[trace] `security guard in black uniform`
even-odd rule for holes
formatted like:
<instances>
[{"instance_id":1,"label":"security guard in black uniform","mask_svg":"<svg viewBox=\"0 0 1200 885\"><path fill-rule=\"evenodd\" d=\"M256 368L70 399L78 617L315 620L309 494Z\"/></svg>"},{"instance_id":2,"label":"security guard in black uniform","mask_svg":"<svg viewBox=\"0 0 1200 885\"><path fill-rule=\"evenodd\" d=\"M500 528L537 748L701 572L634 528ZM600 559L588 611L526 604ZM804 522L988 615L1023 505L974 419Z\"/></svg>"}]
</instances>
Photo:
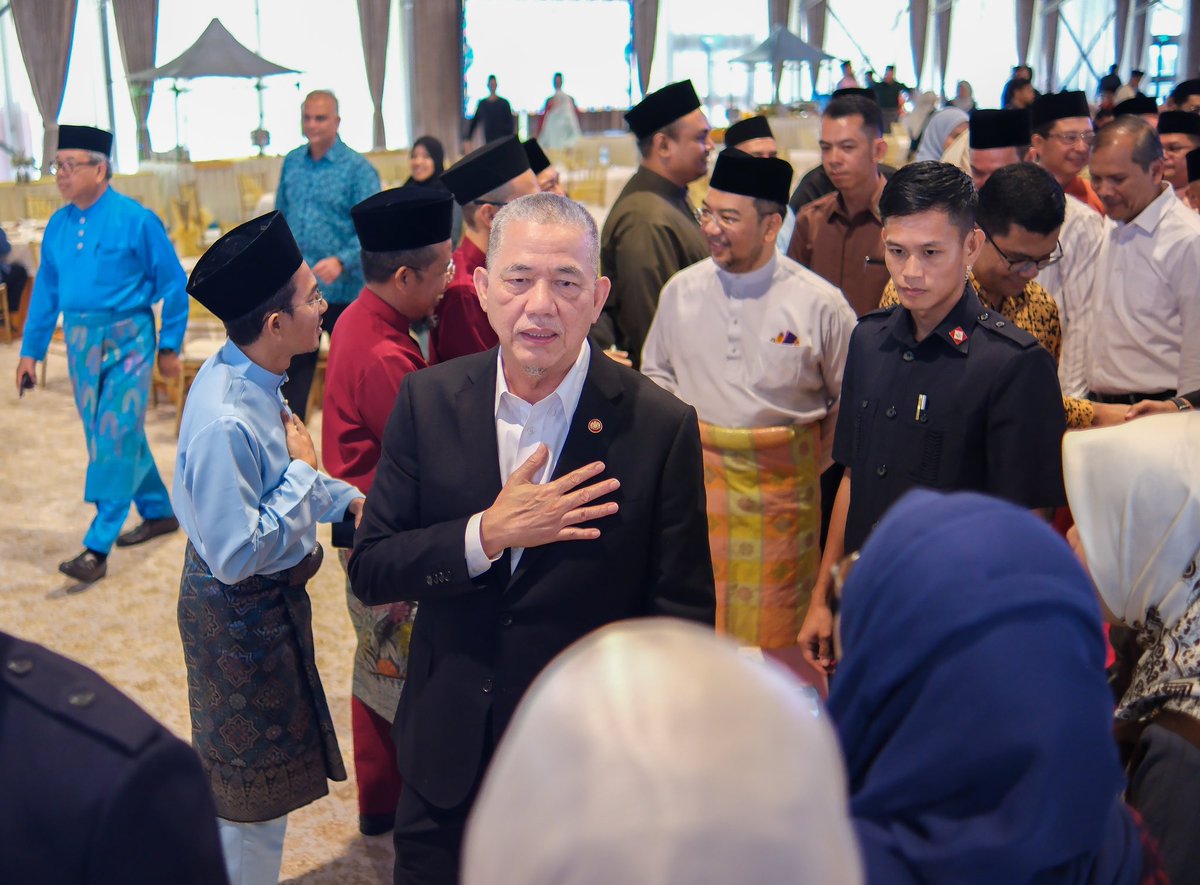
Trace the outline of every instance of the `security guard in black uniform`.
<instances>
[{"instance_id":1,"label":"security guard in black uniform","mask_svg":"<svg viewBox=\"0 0 1200 885\"><path fill-rule=\"evenodd\" d=\"M215 806L195 752L94 672L42 647L0 633L0 882L111 885L222 885L228 881L217 832Z\"/></svg>"},{"instance_id":2,"label":"security guard in black uniform","mask_svg":"<svg viewBox=\"0 0 1200 885\"><path fill-rule=\"evenodd\" d=\"M832 456L847 469L836 498L820 572L799 641L809 662L832 671L832 621L827 602L831 572L847 553L858 550L889 506L913 486L984 492L1033 509L1065 504L1061 459L1065 420L1054 358L1033 337L981 303L965 277L983 245L984 234L974 226L977 197L970 178L950 164L922 161L899 170L884 189L880 203L887 262L902 305L863 316L851 337Z\"/></svg>"}]
</instances>

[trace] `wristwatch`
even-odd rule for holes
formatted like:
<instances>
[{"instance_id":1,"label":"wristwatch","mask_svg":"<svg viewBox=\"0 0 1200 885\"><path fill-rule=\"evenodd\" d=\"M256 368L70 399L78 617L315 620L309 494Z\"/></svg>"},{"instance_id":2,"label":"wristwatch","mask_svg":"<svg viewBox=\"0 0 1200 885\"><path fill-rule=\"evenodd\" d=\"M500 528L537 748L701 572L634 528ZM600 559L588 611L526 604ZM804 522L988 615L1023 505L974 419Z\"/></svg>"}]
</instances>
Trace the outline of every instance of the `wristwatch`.
<instances>
[{"instance_id":1,"label":"wristwatch","mask_svg":"<svg viewBox=\"0 0 1200 885\"><path fill-rule=\"evenodd\" d=\"M1185 397L1176 396L1169 399L1176 407L1178 411L1182 412L1192 410L1192 405Z\"/></svg>"}]
</instances>

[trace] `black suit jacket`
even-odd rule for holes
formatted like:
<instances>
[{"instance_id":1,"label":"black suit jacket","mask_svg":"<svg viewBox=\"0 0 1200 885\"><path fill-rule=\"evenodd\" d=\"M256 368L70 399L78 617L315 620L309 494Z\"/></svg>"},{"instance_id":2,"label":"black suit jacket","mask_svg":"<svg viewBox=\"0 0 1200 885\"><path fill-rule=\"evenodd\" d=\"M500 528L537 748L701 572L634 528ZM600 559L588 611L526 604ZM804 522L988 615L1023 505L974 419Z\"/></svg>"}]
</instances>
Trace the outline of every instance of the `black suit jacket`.
<instances>
[{"instance_id":1,"label":"black suit jacket","mask_svg":"<svg viewBox=\"0 0 1200 885\"><path fill-rule=\"evenodd\" d=\"M16 883L52 883L220 885L227 882L211 791L196 753L93 671L40 646L0 633L0 832L0 881Z\"/></svg>"},{"instance_id":2,"label":"black suit jacket","mask_svg":"<svg viewBox=\"0 0 1200 885\"><path fill-rule=\"evenodd\" d=\"M452 808L469 798L486 760L530 682L554 656L588 632L618 619L665 614L713 625L716 599L707 533L701 448L695 411L651 382L593 349L587 377L554 473L557 477L599 459L622 486L610 499L620 503L619 513L593 523L602 532L598 540L561 542L525 550L513 574L508 551L487 571L473 580L467 573L464 538L468 518L492 505L501 488L494 410L498 352L494 349L407 375L385 433L382 453L348 569L355 595L369 605L409 599L420 603L412 637L407 680L394 726L399 768L407 783L437 807Z\"/></svg>"}]
</instances>

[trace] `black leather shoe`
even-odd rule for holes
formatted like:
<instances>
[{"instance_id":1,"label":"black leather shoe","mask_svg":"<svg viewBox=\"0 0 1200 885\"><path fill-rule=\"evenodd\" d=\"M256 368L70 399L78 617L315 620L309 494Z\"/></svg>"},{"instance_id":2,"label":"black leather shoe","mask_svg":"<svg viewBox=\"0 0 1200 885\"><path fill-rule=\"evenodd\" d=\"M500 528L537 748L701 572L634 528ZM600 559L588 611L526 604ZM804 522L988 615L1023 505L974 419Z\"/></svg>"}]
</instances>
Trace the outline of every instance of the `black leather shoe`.
<instances>
[{"instance_id":1,"label":"black leather shoe","mask_svg":"<svg viewBox=\"0 0 1200 885\"><path fill-rule=\"evenodd\" d=\"M117 547L126 547L140 544L159 536L174 532L179 529L179 522L174 516L162 518L145 520L134 528L119 535L116 541Z\"/></svg>"},{"instance_id":2,"label":"black leather shoe","mask_svg":"<svg viewBox=\"0 0 1200 885\"><path fill-rule=\"evenodd\" d=\"M75 558L59 564L58 568L60 572L82 583L91 583L99 580L106 575L107 567L107 558L89 549L85 549Z\"/></svg>"},{"instance_id":3,"label":"black leather shoe","mask_svg":"<svg viewBox=\"0 0 1200 885\"><path fill-rule=\"evenodd\" d=\"M359 828L362 835L373 836L385 834L394 828L395 814L359 814Z\"/></svg>"}]
</instances>

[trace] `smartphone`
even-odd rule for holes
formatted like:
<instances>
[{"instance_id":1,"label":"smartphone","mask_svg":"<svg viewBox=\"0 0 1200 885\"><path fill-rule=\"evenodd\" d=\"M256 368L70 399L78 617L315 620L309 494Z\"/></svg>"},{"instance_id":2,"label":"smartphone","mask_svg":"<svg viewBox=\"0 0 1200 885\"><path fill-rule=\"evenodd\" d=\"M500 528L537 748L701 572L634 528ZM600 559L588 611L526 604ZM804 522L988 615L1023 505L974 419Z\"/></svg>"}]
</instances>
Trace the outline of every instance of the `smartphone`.
<instances>
[{"instance_id":1,"label":"smartphone","mask_svg":"<svg viewBox=\"0 0 1200 885\"><path fill-rule=\"evenodd\" d=\"M19 397L23 398L25 394L26 390L32 390L35 386L34 380L29 374L22 375L19 390Z\"/></svg>"}]
</instances>

